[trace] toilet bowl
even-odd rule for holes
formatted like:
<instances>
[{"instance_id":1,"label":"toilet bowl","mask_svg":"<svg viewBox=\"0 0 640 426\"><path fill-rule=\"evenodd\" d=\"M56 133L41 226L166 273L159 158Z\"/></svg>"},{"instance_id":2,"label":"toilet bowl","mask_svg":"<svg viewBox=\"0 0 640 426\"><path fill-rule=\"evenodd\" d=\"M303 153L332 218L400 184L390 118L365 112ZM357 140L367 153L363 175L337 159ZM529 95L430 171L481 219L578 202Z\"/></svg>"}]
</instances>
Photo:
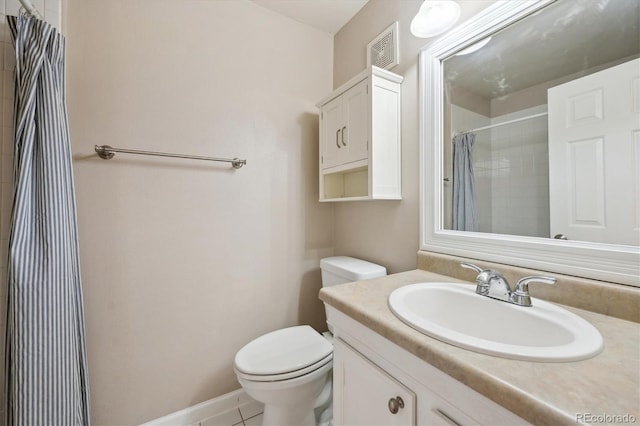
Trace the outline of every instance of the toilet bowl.
<instances>
[{"instance_id":1,"label":"toilet bowl","mask_svg":"<svg viewBox=\"0 0 640 426\"><path fill-rule=\"evenodd\" d=\"M264 404L263 424L268 425L297 426L301 425L310 426L316 425L314 409L329 402L330 392L323 392L332 370L333 347L325 338L310 327L305 325L277 330L259 337L245 346L237 353L234 364L234 369L240 384L250 397ZM320 395L325 395L325 400L319 399Z\"/></svg>"},{"instance_id":2,"label":"toilet bowl","mask_svg":"<svg viewBox=\"0 0 640 426\"><path fill-rule=\"evenodd\" d=\"M280 329L263 335L246 344L235 356L234 368L238 381L249 396L264 404L263 425L294 426L317 426L317 417L322 413L322 419L326 422L328 410L324 410L331 402L333 346L330 333L326 338L307 325ZM332 285L371 278L386 275L386 269L378 265L358 259L342 256L322 259L321 264L323 286Z\"/></svg>"}]
</instances>

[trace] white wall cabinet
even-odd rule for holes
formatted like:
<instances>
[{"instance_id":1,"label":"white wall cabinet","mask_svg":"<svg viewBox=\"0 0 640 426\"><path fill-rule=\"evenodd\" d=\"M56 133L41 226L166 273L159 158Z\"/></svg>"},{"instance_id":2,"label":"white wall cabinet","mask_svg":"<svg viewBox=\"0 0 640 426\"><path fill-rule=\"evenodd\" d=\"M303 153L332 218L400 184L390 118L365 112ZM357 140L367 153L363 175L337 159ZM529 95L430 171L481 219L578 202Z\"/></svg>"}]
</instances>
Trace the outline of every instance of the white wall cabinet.
<instances>
[{"instance_id":1,"label":"white wall cabinet","mask_svg":"<svg viewBox=\"0 0 640 426\"><path fill-rule=\"evenodd\" d=\"M340 87L317 104L320 109L320 141L319 145L320 163L320 201L341 201L375 199L401 199L401 87L402 77L376 67L370 67Z\"/></svg>"},{"instance_id":2,"label":"white wall cabinet","mask_svg":"<svg viewBox=\"0 0 640 426\"><path fill-rule=\"evenodd\" d=\"M368 122L367 118L368 100L368 86L369 82L365 80L351 88L322 107L321 118L321 132L323 139L321 157L321 169L326 169L367 159L368 155L368 136L367 132Z\"/></svg>"},{"instance_id":3,"label":"white wall cabinet","mask_svg":"<svg viewBox=\"0 0 640 426\"><path fill-rule=\"evenodd\" d=\"M524 425L529 424L516 415L408 352L332 307L327 306L327 318L334 331L334 379L333 384L334 426L381 425L499 425ZM390 408L394 403L390 400L402 398L403 406L394 414Z\"/></svg>"}]
</instances>

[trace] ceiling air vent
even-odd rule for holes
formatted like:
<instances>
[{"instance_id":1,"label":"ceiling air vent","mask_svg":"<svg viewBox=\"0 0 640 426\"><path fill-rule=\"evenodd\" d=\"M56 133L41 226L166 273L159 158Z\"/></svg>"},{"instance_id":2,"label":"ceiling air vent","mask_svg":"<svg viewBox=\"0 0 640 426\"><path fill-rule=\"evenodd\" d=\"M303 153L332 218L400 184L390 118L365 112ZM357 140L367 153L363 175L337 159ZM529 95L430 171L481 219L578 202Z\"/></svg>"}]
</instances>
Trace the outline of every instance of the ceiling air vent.
<instances>
[{"instance_id":1,"label":"ceiling air vent","mask_svg":"<svg viewBox=\"0 0 640 426\"><path fill-rule=\"evenodd\" d=\"M369 66L373 65L388 70L399 64L399 50L398 27L398 22L396 21L367 45L367 65Z\"/></svg>"}]
</instances>

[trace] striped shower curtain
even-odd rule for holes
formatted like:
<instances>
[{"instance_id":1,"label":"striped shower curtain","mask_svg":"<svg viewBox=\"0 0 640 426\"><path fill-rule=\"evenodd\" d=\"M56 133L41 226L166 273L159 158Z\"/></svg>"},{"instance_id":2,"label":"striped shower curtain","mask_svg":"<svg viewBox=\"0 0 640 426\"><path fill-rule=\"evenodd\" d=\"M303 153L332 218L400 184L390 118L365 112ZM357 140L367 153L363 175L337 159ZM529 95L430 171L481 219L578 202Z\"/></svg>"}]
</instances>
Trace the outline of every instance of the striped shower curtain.
<instances>
[{"instance_id":1,"label":"striped shower curtain","mask_svg":"<svg viewBox=\"0 0 640 426\"><path fill-rule=\"evenodd\" d=\"M479 225L476 200L474 172L472 161L472 149L475 142L476 135L472 133L456 135L453 140L453 230L470 231L479 231Z\"/></svg>"},{"instance_id":2,"label":"striped shower curtain","mask_svg":"<svg viewBox=\"0 0 640 426\"><path fill-rule=\"evenodd\" d=\"M16 52L15 91L14 199L9 247L5 381L5 409L7 425L85 425L90 423L87 368L85 345L83 304L80 277L74 190L65 93L64 38L48 23L31 16L7 17Z\"/></svg>"}]
</instances>

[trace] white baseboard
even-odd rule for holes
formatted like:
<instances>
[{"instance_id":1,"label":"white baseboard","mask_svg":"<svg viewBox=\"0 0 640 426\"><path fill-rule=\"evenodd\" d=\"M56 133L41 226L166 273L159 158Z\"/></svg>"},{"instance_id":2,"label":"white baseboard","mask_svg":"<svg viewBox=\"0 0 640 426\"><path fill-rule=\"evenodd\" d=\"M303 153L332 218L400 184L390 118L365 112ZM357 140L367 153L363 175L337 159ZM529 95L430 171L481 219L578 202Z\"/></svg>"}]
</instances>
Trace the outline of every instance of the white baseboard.
<instances>
[{"instance_id":1,"label":"white baseboard","mask_svg":"<svg viewBox=\"0 0 640 426\"><path fill-rule=\"evenodd\" d=\"M226 394L170 414L154 420L145 423L140 426L172 426L181 425L186 426L196 424L203 420L225 412L253 400L241 389L237 390Z\"/></svg>"}]
</instances>

